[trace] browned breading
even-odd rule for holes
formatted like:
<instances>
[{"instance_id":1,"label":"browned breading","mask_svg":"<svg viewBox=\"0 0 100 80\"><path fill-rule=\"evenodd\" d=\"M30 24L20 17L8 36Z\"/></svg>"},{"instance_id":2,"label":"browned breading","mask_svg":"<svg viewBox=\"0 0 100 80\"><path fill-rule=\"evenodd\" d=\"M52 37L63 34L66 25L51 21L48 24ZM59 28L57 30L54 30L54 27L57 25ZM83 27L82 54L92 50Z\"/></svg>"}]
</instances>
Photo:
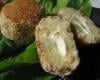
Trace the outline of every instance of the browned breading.
<instances>
[{"instance_id":1,"label":"browned breading","mask_svg":"<svg viewBox=\"0 0 100 80\"><path fill-rule=\"evenodd\" d=\"M92 44L100 42L100 28L97 27L90 18L85 16L80 12L79 11L72 8L69 8L67 7L63 9L58 12L58 15L63 17L64 18L65 18L70 22L72 31L74 35L78 41L79 44L81 45L85 45Z\"/></svg>"},{"instance_id":2,"label":"browned breading","mask_svg":"<svg viewBox=\"0 0 100 80\"><path fill-rule=\"evenodd\" d=\"M56 16L52 16L54 17L48 16L50 17L44 18L42 19L36 27L35 34L36 39L37 47L38 52L40 61L42 66L45 71L50 73L53 74L63 76L71 74L77 67L79 64L79 60L80 62L78 55L78 53L75 43L73 36L73 35L69 26L70 26L69 22L68 22L64 19L60 18L62 17Z\"/></svg>"},{"instance_id":3,"label":"browned breading","mask_svg":"<svg viewBox=\"0 0 100 80\"><path fill-rule=\"evenodd\" d=\"M38 3L37 4L35 0L14 0L13 2L6 4L3 8L1 12L0 18L1 32L6 38L13 40L19 44L25 44L29 43L33 40L34 36L34 30L36 25L39 21L40 19L40 15L41 15L43 11L40 5Z\"/></svg>"},{"instance_id":4,"label":"browned breading","mask_svg":"<svg viewBox=\"0 0 100 80\"><path fill-rule=\"evenodd\" d=\"M14 2L7 4L3 7L2 12L6 17L15 22L20 23L23 21L24 22L28 22L26 23L30 22L32 24L33 23L34 25L34 22L37 22L37 19L35 18L39 17L40 11L41 13L41 9L40 5L35 2L35 0L23 0L25 1L21 0L15 0Z\"/></svg>"}]
</instances>

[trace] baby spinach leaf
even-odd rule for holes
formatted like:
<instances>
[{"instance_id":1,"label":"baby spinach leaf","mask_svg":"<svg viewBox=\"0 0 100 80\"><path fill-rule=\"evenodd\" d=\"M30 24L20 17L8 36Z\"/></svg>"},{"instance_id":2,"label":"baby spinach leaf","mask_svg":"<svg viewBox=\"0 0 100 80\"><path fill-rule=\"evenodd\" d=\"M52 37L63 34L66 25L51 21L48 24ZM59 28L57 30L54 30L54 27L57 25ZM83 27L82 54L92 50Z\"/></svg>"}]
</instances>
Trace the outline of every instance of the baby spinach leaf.
<instances>
[{"instance_id":1,"label":"baby spinach leaf","mask_svg":"<svg viewBox=\"0 0 100 80\"><path fill-rule=\"evenodd\" d=\"M92 6L91 8L90 0L70 0L69 4L67 5L70 7L72 7L84 13L84 15L91 16Z\"/></svg>"},{"instance_id":2,"label":"baby spinach leaf","mask_svg":"<svg viewBox=\"0 0 100 80\"><path fill-rule=\"evenodd\" d=\"M33 65L23 66L19 68L7 71L8 72L4 72L0 74L0 80L16 80L14 79L19 80L52 80L53 77L54 79L54 76L50 75L43 71L43 69L41 67L39 63L38 65L36 64L34 65L33 63Z\"/></svg>"},{"instance_id":3,"label":"baby spinach leaf","mask_svg":"<svg viewBox=\"0 0 100 80\"><path fill-rule=\"evenodd\" d=\"M70 0L56 0L57 3L56 3L55 7L54 7L52 12L55 13L56 13L61 9L67 6Z\"/></svg>"},{"instance_id":4,"label":"baby spinach leaf","mask_svg":"<svg viewBox=\"0 0 100 80\"><path fill-rule=\"evenodd\" d=\"M17 49L15 48L20 47L13 41L8 39L3 36L1 36L0 39L0 56L7 54L12 50Z\"/></svg>"},{"instance_id":5,"label":"baby spinach leaf","mask_svg":"<svg viewBox=\"0 0 100 80\"><path fill-rule=\"evenodd\" d=\"M22 53L19 54L21 55L19 55L14 58L16 63L34 63L38 61L38 56L35 42L34 42L28 46Z\"/></svg>"},{"instance_id":6,"label":"baby spinach leaf","mask_svg":"<svg viewBox=\"0 0 100 80\"><path fill-rule=\"evenodd\" d=\"M7 3L11 2L13 0L0 0L0 10L1 10L3 6Z\"/></svg>"},{"instance_id":7,"label":"baby spinach leaf","mask_svg":"<svg viewBox=\"0 0 100 80\"><path fill-rule=\"evenodd\" d=\"M0 80L10 80L8 79L14 75L12 71L8 71L8 72L1 73L0 76Z\"/></svg>"},{"instance_id":8,"label":"baby spinach leaf","mask_svg":"<svg viewBox=\"0 0 100 80\"><path fill-rule=\"evenodd\" d=\"M46 13L53 14L57 14L59 10L63 8L69 6L67 7L72 7L78 10L79 10L85 14L85 15L90 16L91 15L91 11L92 7L91 8L90 0L36 0L40 5L41 3L41 6L45 9Z\"/></svg>"},{"instance_id":9,"label":"baby spinach leaf","mask_svg":"<svg viewBox=\"0 0 100 80\"><path fill-rule=\"evenodd\" d=\"M27 64L25 65L30 64L32 64L38 62L38 56L36 48L36 44L34 43L31 44L22 52L16 56L13 56L5 59L1 61L0 62L0 71L5 71L3 70L12 69L10 68L23 64Z\"/></svg>"}]
</instances>

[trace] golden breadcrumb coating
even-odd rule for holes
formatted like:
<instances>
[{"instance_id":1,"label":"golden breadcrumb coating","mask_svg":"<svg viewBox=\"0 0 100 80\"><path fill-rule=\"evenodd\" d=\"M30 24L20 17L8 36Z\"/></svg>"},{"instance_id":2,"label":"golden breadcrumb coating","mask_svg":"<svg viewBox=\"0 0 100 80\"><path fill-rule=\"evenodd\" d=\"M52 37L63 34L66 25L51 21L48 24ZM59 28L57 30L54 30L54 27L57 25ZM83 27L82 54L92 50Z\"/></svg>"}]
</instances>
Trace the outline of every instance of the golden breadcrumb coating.
<instances>
[{"instance_id":1,"label":"golden breadcrumb coating","mask_svg":"<svg viewBox=\"0 0 100 80\"><path fill-rule=\"evenodd\" d=\"M36 23L37 19L35 18L39 17L39 15L41 11L41 6L40 8L39 4L36 3L35 0L15 0L14 2L7 4L3 7L2 12L6 17L15 22L19 23L23 22L27 22L28 24L28 22L32 24L33 22L33 25L35 21Z\"/></svg>"},{"instance_id":2,"label":"golden breadcrumb coating","mask_svg":"<svg viewBox=\"0 0 100 80\"><path fill-rule=\"evenodd\" d=\"M35 2L35 0L14 0L14 1L5 5L2 10L0 16L0 17L1 33L7 38L15 41L16 43L21 44L25 44L29 43L33 40L34 36L34 32L36 24L38 23L41 17L41 15L43 11L41 7L38 3Z\"/></svg>"},{"instance_id":3,"label":"golden breadcrumb coating","mask_svg":"<svg viewBox=\"0 0 100 80\"><path fill-rule=\"evenodd\" d=\"M50 73L53 74L63 76L65 76L70 74L76 69L79 64L80 60L78 56L78 53L75 43L73 36L73 33L71 31L69 22L68 22L64 19L60 18L62 17L56 16L52 16L54 17L48 16L50 17L44 18L42 19L36 27L35 34L36 39L37 47L38 52L40 61L42 66L45 71Z\"/></svg>"}]
</instances>

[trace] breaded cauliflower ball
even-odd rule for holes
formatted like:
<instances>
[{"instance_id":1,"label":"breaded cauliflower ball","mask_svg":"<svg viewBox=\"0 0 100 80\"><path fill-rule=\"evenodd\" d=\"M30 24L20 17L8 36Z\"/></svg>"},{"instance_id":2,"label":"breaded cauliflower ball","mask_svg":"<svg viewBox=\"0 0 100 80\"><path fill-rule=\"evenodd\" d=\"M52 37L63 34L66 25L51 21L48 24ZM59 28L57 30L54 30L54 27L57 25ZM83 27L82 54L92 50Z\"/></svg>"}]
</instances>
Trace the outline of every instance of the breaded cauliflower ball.
<instances>
[{"instance_id":1,"label":"breaded cauliflower ball","mask_svg":"<svg viewBox=\"0 0 100 80\"><path fill-rule=\"evenodd\" d=\"M73 33L76 38L77 42L81 45L87 45L91 44L100 43L100 28L97 27L94 23L89 17L85 16L80 12L79 11L72 8L67 7L63 9L61 9L58 13L58 15L62 17L67 19L70 23L71 27Z\"/></svg>"},{"instance_id":2,"label":"breaded cauliflower ball","mask_svg":"<svg viewBox=\"0 0 100 80\"><path fill-rule=\"evenodd\" d=\"M21 44L27 44L31 42L34 38L34 32L36 24L39 22L40 18L40 16L42 13L43 12L41 6L34 0L14 0L14 1L5 5L2 10L0 16L0 23L1 33L7 38L11 40L14 40L16 43Z\"/></svg>"},{"instance_id":3,"label":"breaded cauliflower ball","mask_svg":"<svg viewBox=\"0 0 100 80\"><path fill-rule=\"evenodd\" d=\"M78 50L77 50L75 42L73 37L73 33L71 31L69 22L64 19L60 18L62 17L56 16L48 16L47 18L43 18L36 27L35 33L37 48L39 56L40 61L42 66L45 71L50 73L53 74L61 76L66 76L70 74L76 69L79 64L80 60L78 56Z\"/></svg>"}]
</instances>

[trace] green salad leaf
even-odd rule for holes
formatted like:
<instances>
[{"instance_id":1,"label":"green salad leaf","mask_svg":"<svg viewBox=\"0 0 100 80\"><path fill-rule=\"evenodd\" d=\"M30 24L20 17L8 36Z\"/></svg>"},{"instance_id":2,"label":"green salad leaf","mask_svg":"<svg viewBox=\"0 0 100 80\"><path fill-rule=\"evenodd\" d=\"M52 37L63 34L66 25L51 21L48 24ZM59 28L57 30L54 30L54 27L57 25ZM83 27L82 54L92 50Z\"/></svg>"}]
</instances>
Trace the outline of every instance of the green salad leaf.
<instances>
[{"instance_id":1,"label":"green salad leaf","mask_svg":"<svg viewBox=\"0 0 100 80\"><path fill-rule=\"evenodd\" d=\"M0 10L1 10L3 6L7 3L11 2L13 0L0 0Z\"/></svg>"},{"instance_id":2,"label":"green salad leaf","mask_svg":"<svg viewBox=\"0 0 100 80\"><path fill-rule=\"evenodd\" d=\"M41 4L44 9L45 9L46 13L53 14L57 13L61 8L66 7L69 1L70 0L35 0L40 4Z\"/></svg>"},{"instance_id":3,"label":"green salad leaf","mask_svg":"<svg viewBox=\"0 0 100 80\"><path fill-rule=\"evenodd\" d=\"M91 8L90 0L35 0L40 4L41 4L44 9L45 9L46 13L53 14L57 14L60 9L67 7L72 7L78 10L79 10L85 14L85 15L90 16L91 14L92 6Z\"/></svg>"},{"instance_id":4,"label":"green salad leaf","mask_svg":"<svg viewBox=\"0 0 100 80\"><path fill-rule=\"evenodd\" d=\"M36 67L33 65L28 66L25 68L25 67L14 70L10 70L10 71L4 72L0 74L0 80L15 80L16 79L16 80L52 80L55 77L44 72L40 66L37 66ZM40 73L39 71L41 71ZM36 68L37 67L37 68Z\"/></svg>"},{"instance_id":5,"label":"green salad leaf","mask_svg":"<svg viewBox=\"0 0 100 80\"><path fill-rule=\"evenodd\" d=\"M23 52L22 52L16 56L9 57L1 61L0 62L0 72L8 69L11 69L12 67L19 66L22 64L28 65L31 64L38 62L38 56L35 43L30 44Z\"/></svg>"},{"instance_id":6,"label":"green salad leaf","mask_svg":"<svg viewBox=\"0 0 100 80\"><path fill-rule=\"evenodd\" d=\"M7 54L11 51L17 48L18 47L20 47L16 44L15 43L15 42L4 37L5 36L0 35L0 56Z\"/></svg>"},{"instance_id":7,"label":"green salad leaf","mask_svg":"<svg viewBox=\"0 0 100 80\"><path fill-rule=\"evenodd\" d=\"M46 13L51 13L51 12L53 8L55 3L54 4L54 0L36 0L40 5L41 3L41 6L45 9Z\"/></svg>"},{"instance_id":8,"label":"green salad leaf","mask_svg":"<svg viewBox=\"0 0 100 80\"><path fill-rule=\"evenodd\" d=\"M38 62L38 55L36 45L34 41L33 43L28 46L24 51L19 54L21 55L19 55L14 58L16 63L29 63L27 64L32 63Z\"/></svg>"},{"instance_id":9,"label":"green salad leaf","mask_svg":"<svg viewBox=\"0 0 100 80\"><path fill-rule=\"evenodd\" d=\"M84 15L91 16L92 6L91 8L90 0L70 0L69 5L68 3L68 7L72 7L84 13Z\"/></svg>"}]
</instances>

